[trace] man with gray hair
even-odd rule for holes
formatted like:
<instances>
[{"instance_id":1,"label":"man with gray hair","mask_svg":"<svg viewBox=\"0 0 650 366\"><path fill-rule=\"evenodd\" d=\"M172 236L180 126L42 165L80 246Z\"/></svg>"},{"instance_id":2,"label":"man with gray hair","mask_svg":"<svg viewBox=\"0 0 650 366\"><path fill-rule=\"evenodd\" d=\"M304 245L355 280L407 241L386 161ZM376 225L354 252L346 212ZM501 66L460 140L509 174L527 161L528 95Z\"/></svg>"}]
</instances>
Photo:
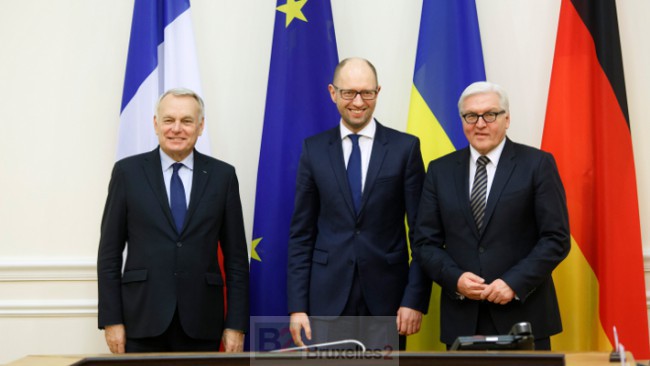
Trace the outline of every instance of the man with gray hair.
<instances>
[{"instance_id":1,"label":"man with gray hair","mask_svg":"<svg viewBox=\"0 0 650 366\"><path fill-rule=\"evenodd\" d=\"M550 350L550 336L563 330L551 271L567 256L570 249L570 236L565 194L553 156L537 149L512 142L505 134L510 122L508 98L502 88L490 82L476 82L467 87L461 96L458 105L465 135L470 146L433 161L429 166L418 211L413 255L425 272L443 288L440 302L441 320L441 341L450 346L458 336L507 334L514 324L520 322L531 322L536 349Z\"/></svg>"},{"instance_id":2,"label":"man with gray hair","mask_svg":"<svg viewBox=\"0 0 650 366\"><path fill-rule=\"evenodd\" d=\"M103 216L98 256L99 329L104 329L107 343L112 353L134 352L219 351L221 340L227 353L243 350L244 331L248 328L248 260L238 182L233 166L200 153L193 148L204 128L204 105L202 99L191 90L178 88L167 91L159 98L152 124L159 140L159 147L149 152L120 160L114 166ZM227 311L224 318L224 284L217 255L219 245L223 251L227 293ZM123 266L123 251L128 241L128 253Z\"/></svg>"}]
</instances>

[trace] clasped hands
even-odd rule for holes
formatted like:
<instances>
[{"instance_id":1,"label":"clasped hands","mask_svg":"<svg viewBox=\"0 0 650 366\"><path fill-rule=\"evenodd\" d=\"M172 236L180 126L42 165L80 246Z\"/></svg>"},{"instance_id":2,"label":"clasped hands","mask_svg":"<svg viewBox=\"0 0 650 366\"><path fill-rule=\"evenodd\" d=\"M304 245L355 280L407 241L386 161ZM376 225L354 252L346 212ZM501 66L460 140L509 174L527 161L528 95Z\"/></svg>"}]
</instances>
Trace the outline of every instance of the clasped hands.
<instances>
[{"instance_id":1,"label":"clasped hands","mask_svg":"<svg viewBox=\"0 0 650 366\"><path fill-rule=\"evenodd\" d=\"M468 272L464 272L460 277L458 281L457 288L457 292L469 299L476 300L483 300L502 305L509 303L515 296L514 291L501 279L497 279L490 284L486 284L484 279L474 273Z\"/></svg>"}]
</instances>

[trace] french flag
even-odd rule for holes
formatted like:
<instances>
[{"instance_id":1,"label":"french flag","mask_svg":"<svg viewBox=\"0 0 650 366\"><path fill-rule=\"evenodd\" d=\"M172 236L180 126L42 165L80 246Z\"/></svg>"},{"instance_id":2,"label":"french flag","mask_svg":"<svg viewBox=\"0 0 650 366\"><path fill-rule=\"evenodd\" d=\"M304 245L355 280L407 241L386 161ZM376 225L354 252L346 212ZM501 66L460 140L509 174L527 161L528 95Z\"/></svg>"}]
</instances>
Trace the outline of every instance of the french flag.
<instances>
[{"instance_id":1,"label":"french flag","mask_svg":"<svg viewBox=\"0 0 650 366\"><path fill-rule=\"evenodd\" d=\"M189 88L202 96L192 25L189 0L135 0L121 108L117 153L117 160L136 154L152 150L159 144L153 128L153 117L157 100L162 93L171 88L180 87ZM198 140L196 148L204 154L210 154L209 142L206 125L202 136Z\"/></svg>"}]
</instances>

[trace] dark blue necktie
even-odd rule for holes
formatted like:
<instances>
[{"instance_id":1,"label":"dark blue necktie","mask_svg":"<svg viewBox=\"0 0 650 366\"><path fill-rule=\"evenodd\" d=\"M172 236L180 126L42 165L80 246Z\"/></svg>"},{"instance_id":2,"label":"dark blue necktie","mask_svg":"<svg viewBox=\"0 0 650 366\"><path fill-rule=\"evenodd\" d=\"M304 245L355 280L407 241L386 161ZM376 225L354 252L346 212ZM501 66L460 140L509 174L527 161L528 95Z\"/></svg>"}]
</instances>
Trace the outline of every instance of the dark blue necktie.
<instances>
[{"instance_id":1,"label":"dark blue necktie","mask_svg":"<svg viewBox=\"0 0 650 366\"><path fill-rule=\"evenodd\" d=\"M348 162L347 170L348 180L356 213L358 214L361 202L362 192L362 179L361 154L359 144L359 139L360 135L354 134L350 134L349 137L352 143L352 150Z\"/></svg>"},{"instance_id":2,"label":"dark blue necktie","mask_svg":"<svg viewBox=\"0 0 650 366\"><path fill-rule=\"evenodd\" d=\"M181 163L175 163L171 166L173 167L173 172L170 185L170 196L171 209L178 233L181 233L187 210L185 191L183 183L178 173L179 169L184 165Z\"/></svg>"}]
</instances>

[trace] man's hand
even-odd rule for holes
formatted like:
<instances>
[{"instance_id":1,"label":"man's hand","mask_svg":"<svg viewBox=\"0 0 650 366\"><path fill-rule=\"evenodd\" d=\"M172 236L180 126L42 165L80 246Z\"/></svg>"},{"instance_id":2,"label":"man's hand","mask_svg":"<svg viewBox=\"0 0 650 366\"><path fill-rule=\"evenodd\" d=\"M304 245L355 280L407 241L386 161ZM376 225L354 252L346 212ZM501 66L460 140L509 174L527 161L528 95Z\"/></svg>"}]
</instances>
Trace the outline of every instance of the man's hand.
<instances>
[{"instance_id":1,"label":"man's hand","mask_svg":"<svg viewBox=\"0 0 650 366\"><path fill-rule=\"evenodd\" d=\"M514 298L515 294L513 290L501 279L497 279L485 288L480 295L480 299L489 301L490 302L502 305L504 305L508 303Z\"/></svg>"},{"instance_id":2,"label":"man's hand","mask_svg":"<svg viewBox=\"0 0 650 366\"><path fill-rule=\"evenodd\" d=\"M125 328L123 324L113 325L105 326L105 336L106 342L109 347L110 351L115 354L120 354L125 353L126 333Z\"/></svg>"},{"instance_id":3,"label":"man's hand","mask_svg":"<svg viewBox=\"0 0 650 366\"><path fill-rule=\"evenodd\" d=\"M292 313L290 317L290 330L294 343L298 346L304 346L301 335L301 330L304 329L307 340L311 340L312 338L310 323L309 319L306 313L302 312L297 313Z\"/></svg>"},{"instance_id":4,"label":"man's hand","mask_svg":"<svg viewBox=\"0 0 650 366\"><path fill-rule=\"evenodd\" d=\"M481 296L482 292L486 289L485 280L479 276L470 272L464 272L459 278L457 285L457 292L469 299L476 300L482 300Z\"/></svg>"},{"instance_id":5,"label":"man's hand","mask_svg":"<svg viewBox=\"0 0 650 366\"><path fill-rule=\"evenodd\" d=\"M420 311L405 307L401 307L398 309L396 322L397 324L397 330L400 335L411 335L417 333L420 329L423 314Z\"/></svg>"},{"instance_id":6,"label":"man's hand","mask_svg":"<svg viewBox=\"0 0 650 366\"><path fill-rule=\"evenodd\" d=\"M224 352L243 352L244 338L245 336L243 332L237 330L229 329L224 329L222 336L222 341L224 348Z\"/></svg>"}]
</instances>

